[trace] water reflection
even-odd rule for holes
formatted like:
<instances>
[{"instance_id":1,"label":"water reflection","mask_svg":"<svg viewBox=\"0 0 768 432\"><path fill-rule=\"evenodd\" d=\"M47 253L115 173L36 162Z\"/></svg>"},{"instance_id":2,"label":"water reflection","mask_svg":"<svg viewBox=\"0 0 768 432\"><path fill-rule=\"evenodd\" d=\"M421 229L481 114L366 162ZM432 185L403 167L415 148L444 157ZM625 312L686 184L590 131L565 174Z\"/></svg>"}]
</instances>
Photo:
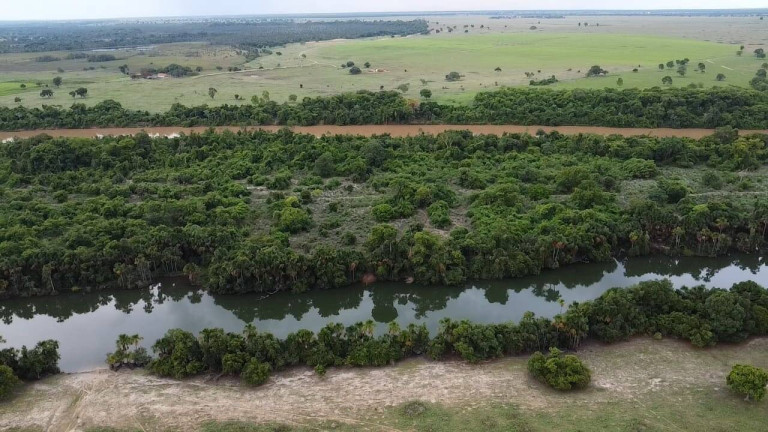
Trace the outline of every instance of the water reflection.
<instances>
[{"instance_id":1,"label":"water reflection","mask_svg":"<svg viewBox=\"0 0 768 432\"><path fill-rule=\"evenodd\" d=\"M424 323L434 331L442 318L465 319L487 323L519 320L526 311L549 317L561 312L560 297L567 303L593 299L611 287L632 285L642 280L669 278L676 286L704 284L710 287L727 287L742 280L768 281L768 268L762 259L753 255L715 258L690 258L672 259L661 257L638 258L625 261L573 266L535 276L503 281L483 281L460 287L428 287L392 283L353 287L300 294L280 293L264 299L259 295L213 296L189 286L184 279L165 280L150 290L73 294L31 299L14 299L0 302L1 333L12 346L31 345L42 339L53 338L61 341L62 365L64 371L76 371L102 366L105 353L110 350L119 333L141 333L147 347L168 329L179 327L195 332L207 327L222 327L230 331L240 331L245 323L253 323L260 329L282 337L301 328L317 329L330 322L352 323L369 319L378 323L377 332L384 332L388 322L396 321L403 326L413 322Z\"/></svg>"}]
</instances>

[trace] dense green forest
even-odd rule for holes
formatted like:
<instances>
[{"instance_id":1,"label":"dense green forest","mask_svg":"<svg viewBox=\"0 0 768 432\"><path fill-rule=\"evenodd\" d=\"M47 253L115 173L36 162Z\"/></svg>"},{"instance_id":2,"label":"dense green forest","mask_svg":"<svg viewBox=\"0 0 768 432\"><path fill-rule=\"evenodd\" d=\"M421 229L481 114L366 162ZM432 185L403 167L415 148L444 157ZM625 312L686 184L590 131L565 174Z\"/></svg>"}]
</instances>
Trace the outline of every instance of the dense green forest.
<instances>
[{"instance_id":1,"label":"dense green forest","mask_svg":"<svg viewBox=\"0 0 768 432\"><path fill-rule=\"evenodd\" d=\"M409 280L427 284L458 284L468 279L494 279L527 275L569 264L651 253L713 255L736 251L759 253L765 249L768 224L768 199L764 193L768 135L741 136L728 127L704 139L545 134L499 136L454 132L405 138L301 135L285 130L278 132L207 133L171 138L142 135L98 139L37 137L0 144L0 198L5 204L0 214L0 296L28 296L115 286L130 288L147 286L155 276L183 274L214 293L297 291L344 286L364 279Z\"/></svg>"},{"instance_id":2,"label":"dense green forest","mask_svg":"<svg viewBox=\"0 0 768 432\"><path fill-rule=\"evenodd\" d=\"M171 329L152 346L157 358L151 359L144 348L138 346L139 336L120 336L116 351L107 357L112 366L148 364L149 369L158 375L182 378L206 372L240 375L250 385L259 385L266 381L271 371L297 365L311 366L322 375L329 366L384 366L408 357L426 355L435 360L457 356L472 363L504 356L544 351L553 347L575 350L589 337L609 344L643 334L687 340L698 347L712 346L720 342L740 342L751 336L768 334L768 290L751 281L734 284L730 289L708 289L702 286L676 289L666 280L644 282L626 289L612 288L593 301L571 304L565 312L551 319L538 317L529 312L517 323L482 324L444 319L437 333L431 336L424 325L412 324L403 329L393 322L385 334L375 336L373 320L345 327L337 323L328 324L317 332L302 329L281 339L247 324L242 334L229 333L217 328L202 330L198 336L181 329Z\"/></svg>"},{"instance_id":3,"label":"dense green forest","mask_svg":"<svg viewBox=\"0 0 768 432\"><path fill-rule=\"evenodd\" d=\"M593 90L580 89L566 90L507 88L476 95L474 102L467 105L443 105L433 102L419 103L405 99L399 92L392 91L348 93L324 97L306 98L296 103L281 103L261 100L255 104L187 107L176 103L168 112L156 113L126 109L116 102L108 100L91 107L76 103L69 108L46 106L42 108L0 107L0 127L4 130L142 126L307 125L325 124L346 125L405 123L560 125L584 125L618 127L638 127L709 128L728 126L745 129L768 129L768 93L749 89L729 88L696 89L682 88L662 88L615 90L611 89Z\"/></svg>"},{"instance_id":4,"label":"dense green forest","mask_svg":"<svg viewBox=\"0 0 768 432\"><path fill-rule=\"evenodd\" d=\"M204 41L209 43L228 45L249 49L320 40L360 38L364 37L406 35L428 32L427 22L420 19L406 21L396 20L314 20L305 21L288 19L239 17L235 18L218 18L181 18L153 22L149 20L117 20L72 22L10 22L0 23L0 53L19 52L35 52L133 47L167 43Z\"/></svg>"}]
</instances>

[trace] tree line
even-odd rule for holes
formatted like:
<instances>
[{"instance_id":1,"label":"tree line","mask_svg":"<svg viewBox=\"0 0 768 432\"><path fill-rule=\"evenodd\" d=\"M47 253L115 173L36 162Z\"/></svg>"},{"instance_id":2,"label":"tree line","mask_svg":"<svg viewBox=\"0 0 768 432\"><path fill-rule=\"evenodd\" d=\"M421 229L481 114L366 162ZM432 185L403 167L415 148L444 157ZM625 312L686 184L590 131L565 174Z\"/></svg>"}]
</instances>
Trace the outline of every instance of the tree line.
<instances>
[{"instance_id":1,"label":"tree line","mask_svg":"<svg viewBox=\"0 0 768 432\"><path fill-rule=\"evenodd\" d=\"M768 108L768 92L729 87L702 89L680 88L618 89L575 89L571 90L508 88L478 93L470 105L445 105L429 101L409 101L396 91L362 91L322 97L306 97L295 103L280 103L255 97L253 104L189 107L175 103L167 112L157 113L127 109L115 101L108 100L91 107L76 103L68 108L53 106L30 108L21 106L0 108L0 128L7 130L137 126L312 125L322 124L343 125L427 123L468 124L577 125L632 127L712 128L726 126L747 129L768 129L768 120L764 114ZM761 88L761 77L756 77L755 88Z\"/></svg>"},{"instance_id":2,"label":"tree line","mask_svg":"<svg viewBox=\"0 0 768 432\"><path fill-rule=\"evenodd\" d=\"M37 137L0 144L0 192L6 204L0 214L0 297L42 295L107 287L144 288L154 277L183 274L210 291L220 293L295 291L340 287L372 277L382 280L411 280L427 284L458 285L469 279L497 279L528 275L570 264L655 253L714 256L734 251L761 253L766 247L768 200L761 194L749 193L758 186L752 179L734 173L758 170L768 161L768 135L741 136L728 127L702 139L545 134L473 135L466 131L402 138L333 136L317 137L289 132L210 132L170 138L141 135L98 139ZM644 182L646 190L627 202L617 200L624 183ZM660 170L673 168L700 180L659 175Z\"/></svg>"},{"instance_id":3,"label":"tree line","mask_svg":"<svg viewBox=\"0 0 768 432\"><path fill-rule=\"evenodd\" d=\"M544 363L560 357L559 350L577 350L588 338L611 344L638 335L653 335L657 338L668 337L686 340L699 347L713 346L721 342L741 342L749 337L768 335L768 290L751 281L734 284L730 289L707 289L702 286L675 289L667 279L643 282L629 288L612 288L595 300L572 304L562 313L551 319L539 317L528 311L518 323L481 324L444 318L437 333L432 336L424 325L411 324L405 330L393 322L383 334L375 335L373 321L362 322L346 327L337 323L330 323L318 331L300 330L281 339L247 324L242 333L230 333L218 328L204 329L197 336L181 329L172 329L152 345L153 359L137 343L131 348L130 341L139 341L139 336L121 336L117 343L117 351L108 356L108 362L114 364L115 359L137 359L153 373L179 379L204 373L240 376L250 385L260 385L267 380L271 372L299 365L312 366L318 374L324 374L328 367L349 366L384 366L405 358L424 355L434 360L458 357L471 363L507 356L538 352L529 364L535 376L562 390L585 385L589 379L588 370L575 374L580 378L569 382L550 381ZM539 353L556 347L546 358ZM573 359L562 359L571 364Z\"/></svg>"},{"instance_id":4,"label":"tree line","mask_svg":"<svg viewBox=\"0 0 768 432\"><path fill-rule=\"evenodd\" d=\"M103 48L122 48L171 43L204 41L209 43L228 45L252 50L258 48L310 41L418 34L428 32L428 26L426 20L320 20L296 21L289 19L237 18L182 19L171 22L133 22L109 20L85 23L68 22L39 24L30 22L0 24L0 53L59 51L79 51Z\"/></svg>"}]
</instances>

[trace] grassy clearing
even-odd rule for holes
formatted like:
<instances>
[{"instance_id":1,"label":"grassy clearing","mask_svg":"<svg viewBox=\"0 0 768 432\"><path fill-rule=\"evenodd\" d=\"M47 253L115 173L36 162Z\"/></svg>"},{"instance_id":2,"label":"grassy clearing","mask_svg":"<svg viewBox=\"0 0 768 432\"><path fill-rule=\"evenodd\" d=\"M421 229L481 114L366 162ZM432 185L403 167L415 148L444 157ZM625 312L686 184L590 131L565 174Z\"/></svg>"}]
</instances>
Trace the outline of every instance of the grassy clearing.
<instances>
[{"instance_id":1,"label":"grassy clearing","mask_svg":"<svg viewBox=\"0 0 768 432\"><path fill-rule=\"evenodd\" d=\"M588 32L569 27L550 31L545 27L534 32L507 32L498 23L494 31L474 29L468 35L460 31L420 36L317 42L273 48L281 53L260 57L250 62L229 48L196 43L160 45L148 51L130 50L114 51L119 60L101 63L74 60L40 63L34 61L36 54L13 54L0 57L0 84L21 80L48 82L56 75L64 77L64 84L50 100L38 97L39 90L28 90L23 102L24 106L68 105L73 101L66 93L80 86L88 87L89 97L81 102L92 105L106 99L115 99L128 107L153 111L167 110L172 103L217 105L250 103L250 97L268 91L272 99L283 103L294 93L298 98L361 90L393 89L407 84L406 98L418 99L421 88L429 88L433 93L433 99L442 102L466 103L478 92L505 86L527 86L529 79L523 73L532 72L537 80L554 75L561 81L552 88L617 88L617 78L623 78L623 88L660 86L662 76L672 75L675 87L701 83L705 87L726 85L745 86L761 63L750 54L751 44L742 58L735 55L739 45L675 37L615 33L617 27ZM162 67L171 63L203 68L201 75L191 78L154 80L132 80L118 71L117 67L126 63L133 72L145 67ZM658 70L659 63L682 58L691 59L686 77L679 77L674 69ZM596 63L611 73L606 77L585 79L586 70ZM352 76L340 64L352 61L363 69L363 74ZM453 70L465 75L458 82L446 82L444 76ZM0 105L14 106L13 97L0 92ZM213 101L208 95L208 87L215 87L219 92ZM699 61L706 64L706 73L694 72ZM724 73L727 79L721 83L714 79L718 73ZM244 70L227 72L233 65ZM66 53L51 53L63 59ZM235 94L242 96L244 100L235 100Z\"/></svg>"}]
</instances>

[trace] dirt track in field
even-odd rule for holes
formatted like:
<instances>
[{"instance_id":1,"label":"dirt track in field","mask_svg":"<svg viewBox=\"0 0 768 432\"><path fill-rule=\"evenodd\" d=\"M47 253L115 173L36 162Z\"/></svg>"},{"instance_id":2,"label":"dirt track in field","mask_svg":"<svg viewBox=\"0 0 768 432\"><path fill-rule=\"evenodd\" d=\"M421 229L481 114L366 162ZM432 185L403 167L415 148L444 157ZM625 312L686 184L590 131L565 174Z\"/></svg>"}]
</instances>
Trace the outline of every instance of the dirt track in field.
<instances>
[{"instance_id":1,"label":"dirt track in field","mask_svg":"<svg viewBox=\"0 0 768 432\"><path fill-rule=\"evenodd\" d=\"M723 392L725 376L733 363L750 363L765 367L768 356L768 338L755 339L747 343L702 350L680 341L639 338L628 342L605 346L593 343L581 348L579 354L592 370L593 380L589 390L566 394L547 389L530 378L526 370L526 357L512 357L477 365L456 361L433 362L422 359L407 360L391 367L377 368L331 368L325 377L318 377L309 368L298 368L275 374L263 387L247 388L237 380L204 377L181 381L154 377L142 371L96 371L56 376L27 386L11 400L0 405L0 430L19 428L41 429L47 432L81 431L94 426L107 426L144 431L193 430L203 422L236 420L306 425L325 420L347 423L362 431L390 431L397 430L376 420L376 413L411 400L435 402L468 410L493 402L512 403L526 411L556 410L560 407L577 405L585 410L599 410L605 404L624 401L641 401L646 398L671 397L699 389L716 389Z\"/></svg>"},{"instance_id":2,"label":"dirt track in field","mask_svg":"<svg viewBox=\"0 0 768 432\"><path fill-rule=\"evenodd\" d=\"M713 134L713 129L634 128L619 128L584 126L529 126L507 125L355 125L353 126L301 126L291 127L292 131L320 136L328 134L344 134L368 136L386 134L396 137L414 136L422 133L435 134L449 130L468 130L475 134L484 134L525 133L534 134L540 129L548 132L556 130L564 134L577 134L618 135L629 136L644 135L658 137L675 137L700 138ZM194 127L190 128L174 127L148 127L146 128L108 128L39 130L8 132L0 132L0 141L15 137L24 138L42 134L60 137L87 137L129 135L144 131L152 135L172 136L178 134L202 133L209 127ZM276 131L284 127L278 126L263 126L245 127L230 126L213 128L219 131L257 130ZM768 130L742 130L741 134L759 133L768 134Z\"/></svg>"}]
</instances>

